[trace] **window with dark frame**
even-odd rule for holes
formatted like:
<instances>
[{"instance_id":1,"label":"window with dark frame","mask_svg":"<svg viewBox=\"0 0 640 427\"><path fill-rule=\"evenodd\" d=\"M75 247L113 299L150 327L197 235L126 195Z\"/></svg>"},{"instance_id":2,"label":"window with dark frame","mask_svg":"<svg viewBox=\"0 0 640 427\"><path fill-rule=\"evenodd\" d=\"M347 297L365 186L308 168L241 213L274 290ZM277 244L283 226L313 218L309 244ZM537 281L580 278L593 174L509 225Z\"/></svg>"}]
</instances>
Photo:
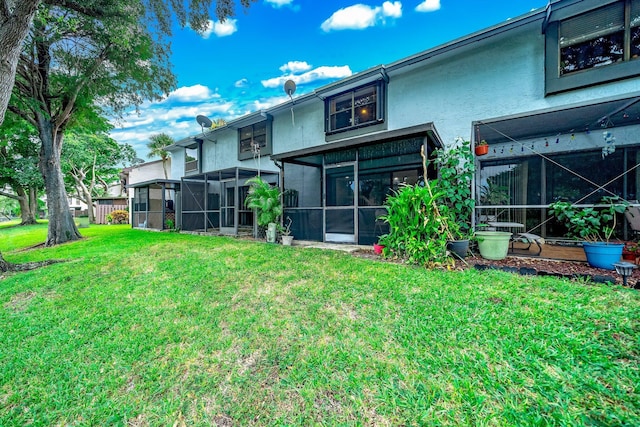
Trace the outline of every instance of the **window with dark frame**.
<instances>
[{"instance_id":1,"label":"window with dark frame","mask_svg":"<svg viewBox=\"0 0 640 427\"><path fill-rule=\"evenodd\" d=\"M199 155L199 144L195 144L185 148L185 173L198 172L199 166L198 167L199 161L198 163Z\"/></svg>"},{"instance_id":2,"label":"window with dark frame","mask_svg":"<svg viewBox=\"0 0 640 427\"><path fill-rule=\"evenodd\" d=\"M267 120L243 127L238 130L239 145L238 156L239 160L244 160L249 159L257 155L263 156L272 154L270 132L271 121Z\"/></svg>"},{"instance_id":3,"label":"window with dark frame","mask_svg":"<svg viewBox=\"0 0 640 427\"><path fill-rule=\"evenodd\" d=\"M326 120L327 124L326 129L326 133L331 133L343 131L380 123L384 120L382 96L383 90L382 81L379 81L327 98L325 102Z\"/></svg>"},{"instance_id":4,"label":"window with dark frame","mask_svg":"<svg viewBox=\"0 0 640 427\"><path fill-rule=\"evenodd\" d=\"M598 8L551 23L546 32L547 54L546 81L548 94L635 76L640 74L638 65L631 63L640 57L640 0L619 0Z\"/></svg>"}]
</instances>

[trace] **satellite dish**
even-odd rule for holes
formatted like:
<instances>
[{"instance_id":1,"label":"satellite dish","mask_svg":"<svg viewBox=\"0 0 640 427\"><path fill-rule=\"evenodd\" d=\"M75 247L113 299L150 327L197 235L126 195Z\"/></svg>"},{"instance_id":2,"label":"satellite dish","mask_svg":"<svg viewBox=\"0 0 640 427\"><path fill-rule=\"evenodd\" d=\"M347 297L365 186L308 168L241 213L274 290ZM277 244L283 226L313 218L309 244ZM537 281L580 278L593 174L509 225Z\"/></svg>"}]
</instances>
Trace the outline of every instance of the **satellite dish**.
<instances>
[{"instance_id":1,"label":"satellite dish","mask_svg":"<svg viewBox=\"0 0 640 427\"><path fill-rule=\"evenodd\" d=\"M197 122L201 125L202 128L210 128L212 125L212 121L207 117L203 115L198 115L196 118Z\"/></svg>"},{"instance_id":2,"label":"satellite dish","mask_svg":"<svg viewBox=\"0 0 640 427\"><path fill-rule=\"evenodd\" d=\"M284 90L287 95L291 98L294 93L295 93L296 89L296 85L294 81L292 80L287 80L284 85Z\"/></svg>"}]
</instances>

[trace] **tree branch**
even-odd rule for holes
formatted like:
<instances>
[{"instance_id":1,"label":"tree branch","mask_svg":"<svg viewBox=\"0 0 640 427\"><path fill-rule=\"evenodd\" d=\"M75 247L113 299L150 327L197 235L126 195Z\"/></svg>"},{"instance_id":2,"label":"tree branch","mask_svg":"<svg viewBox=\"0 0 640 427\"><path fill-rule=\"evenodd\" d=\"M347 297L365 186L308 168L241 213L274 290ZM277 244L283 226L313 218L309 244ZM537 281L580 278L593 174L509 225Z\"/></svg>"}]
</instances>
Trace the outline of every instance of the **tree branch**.
<instances>
[{"instance_id":1,"label":"tree branch","mask_svg":"<svg viewBox=\"0 0 640 427\"><path fill-rule=\"evenodd\" d=\"M0 196L3 196L11 199L18 200L23 200L26 198L10 193L8 193L2 190L0 190Z\"/></svg>"}]
</instances>

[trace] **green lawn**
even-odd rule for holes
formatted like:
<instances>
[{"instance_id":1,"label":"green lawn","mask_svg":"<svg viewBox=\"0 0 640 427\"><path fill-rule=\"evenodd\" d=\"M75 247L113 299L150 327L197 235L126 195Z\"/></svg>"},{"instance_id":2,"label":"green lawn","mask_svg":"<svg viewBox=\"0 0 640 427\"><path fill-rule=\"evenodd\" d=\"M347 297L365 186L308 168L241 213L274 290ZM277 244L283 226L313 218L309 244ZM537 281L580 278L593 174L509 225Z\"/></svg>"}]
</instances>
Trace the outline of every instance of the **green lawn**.
<instances>
[{"instance_id":1,"label":"green lawn","mask_svg":"<svg viewBox=\"0 0 640 427\"><path fill-rule=\"evenodd\" d=\"M0 281L0 426L116 426L373 425L500 426L555 425L640 426L640 292L616 286L585 284L550 278L517 276L497 271L443 272L356 258L341 252L274 245L224 238L133 230L126 226L93 226L80 230L86 239L52 248L20 250L45 240L46 224L23 228L0 228L0 250L10 263L56 259L68 260L33 271L6 275Z\"/></svg>"}]
</instances>

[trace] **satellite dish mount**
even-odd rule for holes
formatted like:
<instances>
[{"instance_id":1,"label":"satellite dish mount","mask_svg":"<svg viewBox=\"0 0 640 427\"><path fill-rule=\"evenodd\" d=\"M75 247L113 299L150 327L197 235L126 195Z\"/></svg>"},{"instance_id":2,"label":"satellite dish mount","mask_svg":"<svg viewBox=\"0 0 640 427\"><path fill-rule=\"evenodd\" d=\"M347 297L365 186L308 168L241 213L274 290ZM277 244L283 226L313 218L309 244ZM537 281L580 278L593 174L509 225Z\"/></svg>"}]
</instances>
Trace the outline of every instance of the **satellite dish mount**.
<instances>
[{"instance_id":1,"label":"satellite dish mount","mask_svg":"<svg viewBox=\"0 0 640 427\"><path fill-rule=\"evenodd\" d=\"M196 118L197 122L201 125L201 129L203 137L203 139L205 135L204 132L204 128L209 128L209 130L212 126L212 121L207 117L203 115L198 115Z\"/></svg>"},{"instance_id":2,"label":"satellite dish mount","mask_svg":"<svg viewBox=\"0 0 640 427\"><path fill-rule=\"evenodd\" d=\"M287 80L284 85L284 89L285 93L289 96L292 101L292 96L296 90L296 85L294 81L292 80Z\"/></svg>"}]
</instances>

